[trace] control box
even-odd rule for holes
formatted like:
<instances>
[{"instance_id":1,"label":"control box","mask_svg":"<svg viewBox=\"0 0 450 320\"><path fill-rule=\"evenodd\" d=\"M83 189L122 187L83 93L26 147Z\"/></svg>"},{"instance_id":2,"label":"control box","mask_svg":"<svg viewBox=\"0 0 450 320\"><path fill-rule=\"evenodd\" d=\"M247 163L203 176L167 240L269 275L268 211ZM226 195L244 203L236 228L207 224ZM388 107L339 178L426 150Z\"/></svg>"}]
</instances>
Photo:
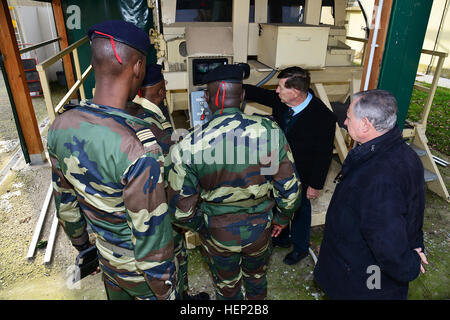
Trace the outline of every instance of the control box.
<instances>
[{"instance_id":1,"label":"control box","mask_svg":"<svg viewBox=\"0 0 450 320\"><path fill-rule=\"evenodd\" d=\"M212 119L212 114L204 97L204 89L206 89L206 85L203 81L204 77L207 73L221 65L229 64L232 63L232 56L188 56L188 75L189 83L188 87L189 99L189 114L191 127L198 125L202 125Z\"/></svg>"},{"instance_id":2,"label":"control box","mask_svg":"<svg viewBox=\"0 0 450 320\"><path fill-rule=\"evenodd\" d=\"M198 91L192 91L190 94L190 104L191 122L191 126L201 125L207 122L212 119L212 115L207 103L204 97L204 90Z\"/></svg>"}]
</instances>

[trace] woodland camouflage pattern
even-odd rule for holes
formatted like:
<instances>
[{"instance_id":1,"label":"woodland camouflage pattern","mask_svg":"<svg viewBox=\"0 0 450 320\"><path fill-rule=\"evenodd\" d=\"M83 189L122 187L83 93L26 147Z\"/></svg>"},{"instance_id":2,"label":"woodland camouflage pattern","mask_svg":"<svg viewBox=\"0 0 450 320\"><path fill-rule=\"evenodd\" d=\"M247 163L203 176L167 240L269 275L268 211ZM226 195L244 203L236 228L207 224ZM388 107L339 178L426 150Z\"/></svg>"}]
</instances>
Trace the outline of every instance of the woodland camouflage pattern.
<instances>
[{"instance_id":1,"label":"woodland camouflage pattern","mask_svg":"<svg viewBox=\"0 0 450 320\"><path fill-rule=\"evenodd\" d=\"M291 151L284 135L276 123L265 117L245 115L237 108L224 108L222 116L218 110L211 121L203 125L192 128L182 141L172 146L170 153L171 161L167 189L170 213L175 224L199 232L203 251L212 272L216 285L216 295L218 299L244 299L240 288L243 275L247 299L264 299L267 292L266 270L271 251L271 222L286 226L299 204L300 186ZM261 174L263 168L268 167L267 158L278 159L277 171L272 174ZM233 132L247 139L240 140L226 135ZM274 217L272 209L276 202L277 212ZM261 147L257 150L251 148L252 144ZM227 149L229 142L235 150ZM250 158L259 159L253 163ZM264 198L273 193L273 197ZM235 159L230 159L231 152ZM239 156L246 161L239 161Z\"/></svg>"},{"instance_id":2,"label":"woodland camouflage pattern","mask_svg":"<svg viewBox=\"0 0 450 320\"><path fill-rule=\"evenodd\" d=\"M52 176L58 219L75 247L80 247L88 241L87 222L98 237L108 243L121 248L131 250L132 256L117 254L97 240L100 261L107 290L118 298L130 297L148 299L174 299L176 294L174 286L176 279L176 270L174 261L172 228L165 195L163 175L164 156L151 131L154 126L125 119L120 115L126 113L122 110L85 102L83 107L76 106L58 116L49 130L48 139L48 149L52 166ZM137 138L140 133L143 143Z\"/></svg>"},{"instance_id":3,"label":"woodland camouflage pattern","mask_svg":"<svg viewBox=\"0 0 450 320\"><path fill-rule=\"evenodd\" d=\"M156 138L156 139L162 150L164 157L168 155L170 146L176 142L172 138L173 128L169 120L164 117L158 106L143 97L140 98L136 97L128 106L127 111L131 114L151 124L152 126L152 131ZM186 243L184 237L184 236L179 227L174 226L173 234L174 240L174 253L177 265L178 274L177 291L181 296L184 291L188 290L188 260ZM165 185L167 188L167 171L165 171Z\"/></svg>"}]
</instances>

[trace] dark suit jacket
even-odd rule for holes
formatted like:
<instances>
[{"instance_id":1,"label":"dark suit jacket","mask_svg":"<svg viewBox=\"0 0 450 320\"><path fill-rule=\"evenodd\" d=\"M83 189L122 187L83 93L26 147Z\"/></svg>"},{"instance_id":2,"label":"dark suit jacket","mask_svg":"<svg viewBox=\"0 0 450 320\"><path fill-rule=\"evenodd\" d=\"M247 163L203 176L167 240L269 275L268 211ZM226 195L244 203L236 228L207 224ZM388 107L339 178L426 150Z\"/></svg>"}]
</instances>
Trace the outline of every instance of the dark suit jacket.
<instances>
[{"instance_id":1,"label":"dark suit jacket","mask_svg":"<svg viewBox=\"0 0 450 320\"><path fill-rule=\"evenodd\" d=\"M283 119L287 114L289 107L280 100L276 92L251 85L243 85L246 99L271 107L273 111L273 118L284 131L289 144L292 150L295 163L303 188L311 187L317 189L322 189L325 182L332 157L335 129L337 118L325 105L321 100L314 96L306 108L294 117L287 129L284 126Z\"/></svg>"}]
</instances>

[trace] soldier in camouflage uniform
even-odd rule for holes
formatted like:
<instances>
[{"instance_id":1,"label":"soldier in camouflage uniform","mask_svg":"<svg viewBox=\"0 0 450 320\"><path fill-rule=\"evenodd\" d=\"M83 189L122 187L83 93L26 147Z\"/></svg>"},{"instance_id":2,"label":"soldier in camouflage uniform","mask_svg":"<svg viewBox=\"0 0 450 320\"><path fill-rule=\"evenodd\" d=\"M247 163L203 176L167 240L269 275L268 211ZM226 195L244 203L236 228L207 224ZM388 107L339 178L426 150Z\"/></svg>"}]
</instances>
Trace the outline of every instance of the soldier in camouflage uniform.
<instances>
[{"instance_id":1,"label":"soldier in camouflage uniform","mask_svg":"<svg viewBox=\"0 0 450 320\"><path fill-rule=\"evenodd\" d=\"M73 245L80 251L90 246L86 225L89 224L96 236L96 244L108 299L175 299L176 270L173 251L173 236L164 187L163 154L147 122L128 114L125 110L127 100L134 97L145 73L145 53L149 46L148 36L140 29L130 23L122 21L106 21L90 28L87 34L92 42L92 65L95 71L96 91L92 102L70 107L56 118L49 130L48 139L48 149L52 166L52 177L58 218Z\"/></svg>"},{"instance_id":2,"label":"soldier in camouflage uniform","mask_svg":"<svg viewBox=\"0 0 450 320\"><path fill-rule=\"evenodd\" d=\"M167 107L163 105L166 94L166 82L161 71L163 66L156 64L149 64L146 68L146 75L140 88L141 96L137 95L132 102L127 105L127 111L131 114L148 122L153 133L162 149L165 158L169 151L170 146L176 142L172 139L173 129L168 112ZM178 278L177 285L177 289L180 299L187 300L205 300L209 299L209 295L203 291L191 297L188 293L188 259L186 243L184 235L184 230L178 226L173 225L174 247L174 253L177 265L177 272ZM167 187L167 175L166 173L165 182Z\"/></svg>"},{"instance_id":3,"label":"soldier in camouflage uniform","mask_svg":"<svg viewBox=\"0 0 450 320\"><path fill-rule=\"evenodd\" d=\"M171 138L173 131L173 127L168 112L167 108L164 104L164 100L166 93L165 81L161 71L163 66L156 64L149 64L146 68L146 73L140 88L141 96L137 95L134 97L133 101L127 104L127 111L132 115L142 119L157 127L153 131L157 139L158 143L162 148L164 155L167 155L170 147L174 142Z\"/></svg>"},{"instance_id":4,"label":"soldier in camouflage uniform","mask_svg":"<svg viewBox=\"0 0 450 320\"><path fill-rule=\"evenodd\" d=\"M243 282L246 299L264 299L267 294L266 268L272 251L271 236L277 236L288 223L299 202L300 186L291 152L284 135L276 123L265 117L244 115L239 107L243 98L242 83L242 69L235 65L224 65L207 74L205 81L207 85L205 97L213 115L212 120L205 124L191 129L182 141L172 146L170 153L172 163L170 168L168 194L169 210L175 223L186 228L199 232L203 253L211 270L216 287L216 298L221 299L244 299L241 287ZM272 214L272 208L276 205L278 209L276 214ZM268 194L273 193L273 198Z\"/></svg>"}]
</instances>

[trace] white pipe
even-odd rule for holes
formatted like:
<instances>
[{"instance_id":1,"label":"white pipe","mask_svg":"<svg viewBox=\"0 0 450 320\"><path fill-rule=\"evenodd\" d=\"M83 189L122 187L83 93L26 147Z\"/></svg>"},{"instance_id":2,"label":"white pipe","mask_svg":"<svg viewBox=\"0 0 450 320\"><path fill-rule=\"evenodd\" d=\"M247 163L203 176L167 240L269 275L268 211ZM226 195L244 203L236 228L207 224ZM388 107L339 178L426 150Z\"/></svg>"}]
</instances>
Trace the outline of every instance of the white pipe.
<instances>
[{"instance_id":1,"label":"white pipe","mask_svg":"<svg viewBox=\"0 0 450 320\"><path fill-rule=\"evenodd\" d=\"M317 263L317 258L315 254L314 253L311 248L309 248L309 252L312 257L315 264Z\"/></svg>"},{"instance_id":2,"label":"white pipe","mask_svg":"<svg viewBox=\"0 0 450 320\"><path fill-rule=\"evenodd\" d=\"M38 221L35 228L29 248L27 255L27 259L29 259L33 258L38 240L40 235L47 212L53 193L53 186L51 182L44 201L44 203L40 213Z\"/></svg>"},{"instance_id":3,"label":"white pipe","mask_svg":"<svg viewBox=\"0 0 450 320\"><path fill-rule=\"evenodd\" d=\"M375 48L379 46L376 43L378 35L378 32L380 24L381 14L384 0L380 0L375 24L374 34L372 39L370 55L369 54L368 69L367 67L365 82L364 87L364 91L368 90L373 61Z\"/></svg>"},{"instance_id":4,"label":"white pipe","mask_svg":"<svg viewBox=\"0 0 450 320\"><path fill-rule=\"evenodd\" d=\"M58 223L57 213L55 209L53 219L50 232L48 241L44 258L44 264L46 264L50 263L51 258L55 241L57 231L58 227Z\"/></svg>"}]
</instances>

